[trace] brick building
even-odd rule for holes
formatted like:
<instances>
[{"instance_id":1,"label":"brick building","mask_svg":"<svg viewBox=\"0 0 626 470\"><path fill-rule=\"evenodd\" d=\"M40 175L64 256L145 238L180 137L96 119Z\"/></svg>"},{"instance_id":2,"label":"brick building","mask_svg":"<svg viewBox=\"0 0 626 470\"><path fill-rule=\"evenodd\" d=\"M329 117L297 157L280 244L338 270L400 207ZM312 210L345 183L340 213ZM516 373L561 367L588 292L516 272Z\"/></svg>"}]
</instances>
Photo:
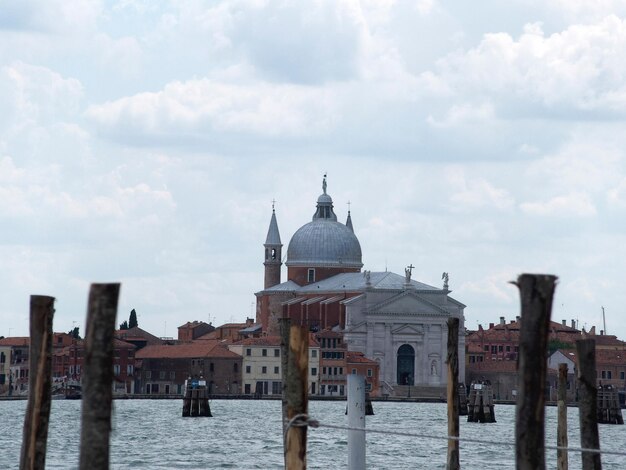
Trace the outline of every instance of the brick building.
<instances>
[{"instance_id":1,"label":"brick building","mask_svg":"<svg viewBox=\"0 0 626 470\"><path fill-rule=\"evenodd\" d=\"M219 340L198 340L190 342L147 346L137 352L137 393L154 394L180 394L187 378L201 376L206 379L210 394L229 395L241 393L241 374L242 360L241 356L229 350L224 342Z\"/></svg>"}]
</instances>

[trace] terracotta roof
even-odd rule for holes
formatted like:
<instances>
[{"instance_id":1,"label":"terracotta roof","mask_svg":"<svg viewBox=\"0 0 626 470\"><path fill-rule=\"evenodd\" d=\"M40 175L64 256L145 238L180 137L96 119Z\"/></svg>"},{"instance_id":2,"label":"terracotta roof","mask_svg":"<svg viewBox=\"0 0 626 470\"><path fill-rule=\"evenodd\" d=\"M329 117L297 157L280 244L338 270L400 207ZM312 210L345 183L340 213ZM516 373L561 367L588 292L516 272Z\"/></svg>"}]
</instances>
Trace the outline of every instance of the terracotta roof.
<instances>
[{"instance_id":1,"label":"terracotta roof","mask_svg":"<svg viewBox=\"0 0 626 470\"><path fill-rule=\"evenodd\" d=\"M216 327L216 329L233 328L235 328L242 329L247 327L248 325L245 323L226 323L228 324L224 324L218 327Z\"/></svg>"},{"instance_id":2,"label":"terracotta roof","mask_svg":"<svg viewBox=\"0 0 626 470\"><path fill-rule=\"evenodd\" d=\"M30 342L30 338L28 337L8 337L6 338L0 339L0 346L29 346Z\"/></svg>"},{"instance_id":3,"label":"terracotta roof","mask_svg":"<svg viewBox=\"0 0 626 470\"><path fill-rule=\"evenodd\" d=\"M183 343L172 345L151 345L139 350L136 354L136 359L171 358L194 358L211 357L234 358L240 358L241 356L228 350L223 342L216 340L202 340Z\"/></svg>"},{"instance_id":4,"label":"terracotta roof","mask_svg":"<svg viewBox=\"0 0 626 470\"><path fill-rule=\"evenodd\" d=\"M114 348L117 349L135 349L138 348L134 345L125 341L119 340L121 339L114 338Z\"/></svg>"},{"instance_id":5,"label":"terracotta roof","mask_svg":"<svg viewBox=\"0 0 626 470\"><path fill-rule=\"evenodd\" d=\"M115 336L120 339L125 340L145 340L149 344L162 344L162 340L156 336L144 330L139 327L134 327L124 330L118 330L115 332Z\"/></svg>"},{"instance_id":6,"label":"terracotta roof","mask_svg":"<svg viewBox=\"0 0 626 470\"><path fill-rule=\"evenodd\" d=\"M360 363L364 364L379 365L376 361L366 358L362 352L348 351L346 354L346 359L348 364L353 363Z\"/></svg>"}]
</instances>

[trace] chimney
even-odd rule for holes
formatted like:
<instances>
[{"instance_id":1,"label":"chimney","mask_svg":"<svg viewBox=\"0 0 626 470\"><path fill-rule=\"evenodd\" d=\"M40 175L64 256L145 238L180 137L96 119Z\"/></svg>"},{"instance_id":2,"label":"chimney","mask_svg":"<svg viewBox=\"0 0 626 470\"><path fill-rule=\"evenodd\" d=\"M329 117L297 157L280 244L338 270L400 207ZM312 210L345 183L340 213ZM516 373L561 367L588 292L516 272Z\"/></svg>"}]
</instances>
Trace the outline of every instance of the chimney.
<instances>
[{"instance_id":1,"label":"chimney","mask_svg":"<svg viewBox=\"0 0 626 470\"><path fill-rule=\"evenodd\" d=\"M510 320L510 323L513 324L515 323L515 320Z\"/></svg>"},{"instance_id":2,"label":"chimney","mask_svg":"<svg viewBox=\"0 0 626 470\"><path fill-rule=\"evenodd\" d=\"M520 316L516 316L516 322L518 322L519 323L521 319L521 317Z\"/></svg>"},{"instance_id":3,"label":"chimney","mask_svg":"<svg viewBox=\"0 0 626 470\"><path fill-rule=\"evenodd\" d=\"M603 336L604 334L604 330L600 330L600 335Z\"/></svg>"},{"instance_id":4,"label":"chimney","mask_svg":"<svg viewBox=\"0 0 626 470\"><path fill-rule=\"evenodd\" d=\"M574 319L571 319L571 327L575 329L576 329L576 323Z\"/></svg>"},{"instance_id":5,"label":"chimney","mask_svg":"<svg viewBox=\"0 0 626 470\"><path fill-rule=\"evenodd\" d=\"M500 325L504 325L505 323L505 318L506 317L502 316L500 318Z\"/></svg>"},{"instance_id":6,"label":"chimney","mask_svg":"<svg viewBox=\"0 0 626 470\"><path fill-rule=\"evenodd\" d=\"M567 326L567 323L565 319L562 320L562 325L565 326Z\"/></svg>"},{"instance_id":7,"label":"chimney","mask_svg":"<svg viewBox=\"0 0 626 470\"><path fill-rule=\"evenodd\" d=\"M494 323L489 323L489 329L490 329L494 328Z\"/></svg>"}]
</instances>

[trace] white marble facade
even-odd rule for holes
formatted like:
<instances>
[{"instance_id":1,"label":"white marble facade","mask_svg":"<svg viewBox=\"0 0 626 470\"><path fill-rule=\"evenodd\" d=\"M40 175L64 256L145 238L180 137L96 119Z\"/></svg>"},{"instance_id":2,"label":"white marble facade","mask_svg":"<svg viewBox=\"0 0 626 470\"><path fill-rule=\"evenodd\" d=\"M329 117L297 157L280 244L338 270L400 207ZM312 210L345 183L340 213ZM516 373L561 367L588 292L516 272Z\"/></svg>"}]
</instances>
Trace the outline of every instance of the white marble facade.
<instances>
[{"instance_id":1,"label":"white marble facade","mask_svg":"<svg viewBox=\"0 0 626 470\"><path fill-rule=\"evenodd\" d=\"M445 386L447 382L446 352L447 348L447 322L450 317L459 317L459 380L462 381L465 373L464 305L448 296L447 286L443 289L417 289L411 285L401 289L378 289L370 287L364 293L345 302L346 308L346 327L344 333L344 338L350 351L361 351L369 358L376 360L380 365L380 381L390 385Z\"/></svg>"}]
</instances>

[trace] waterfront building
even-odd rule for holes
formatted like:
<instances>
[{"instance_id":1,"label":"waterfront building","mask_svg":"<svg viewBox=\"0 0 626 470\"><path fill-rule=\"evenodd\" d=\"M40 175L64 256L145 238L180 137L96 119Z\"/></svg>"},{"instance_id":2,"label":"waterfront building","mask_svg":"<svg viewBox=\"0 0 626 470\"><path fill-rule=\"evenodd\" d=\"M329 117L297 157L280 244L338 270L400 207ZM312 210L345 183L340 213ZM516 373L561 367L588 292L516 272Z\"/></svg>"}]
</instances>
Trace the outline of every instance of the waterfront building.
<instances>
[{"instance_id":1,"label":"waterfront building","mask_svg":"<svg viewBox=\"0 0 626 470\"><path fill-rule=\"evenodd\" d=\"M292 324L306 325L312 332L331 329L343 335L347 351L363 352L364 357L378 362L382 382L391 392L396 385L423 385L429 387L443 387L447 381L443 366L447 341L447 321L451 316L460 319L460 331L464 331L464 305L449 296L448 275L443 273L443 288L437 288L411 279L413 265L407 266L404 276L388 272L360 272L363 266L360 242L356 236L349 210L345 224L339 222L324 178L322 186L323 193L318 197L312 221L299 228L289 242L286 258L287 280L281 282L282 246L276 214L273 208L264 248L265 281L263 290L257 293L257 321L269 335L278 333L278 318L291 318ZM338 394L345 383L345 368L343 372L343 383L324 383L324 377L331 378L322 363L322 384L327 394L329 384L334 394L336 385ZM464 335L459 336L459 353L462 358L465 350ZM345 367L345 356L343 365L332 366L331 372ZM464 362L460 361L460 377L464 377Z\"/></svg>"},{"instance_id":2,"label":"waterfront building","mask_svg":"<svg viewBox=\"0 0 626 470\"><path fill-rule=\"evenodd\" d=\"M370 394L373 397L379 396L380 387L379 384L379 365L376 361L366 358L362 352L349 351L346 355L347 374L356 374L364 377L365 379L366 392Z\"/></svg>"},{"instance_id":3,"label":"waterfront building","mask_svg":"<svg viewBox=\"0 0 626 470\"><path fill-rule=\"evenodd\" d=\"M235 395L241 393L241 374L242 360L241 356L229 350L225 341L208 339L174 344L148 345L136 353L137 365L137 393L154 394L182 394L185 380L191 376L193 378L202 377L206 379L209 393L219 395Z\"/></svg>"},{"instance_id":4,"label":"waterfront building","mask_svg":"<svg viewBox=\"0 0 626 470\"><path fill-rule=\"evenodd\" d=\"M280 345L280 337L275 336L247 338L228 345L228 349L242 357L242 379L243 393L247 395L252 394L259 397L265 395L282 395L282 359ZM309 395L317 395L319 391L319 346L312 334L309 339L309 352L308 391Z\"/></svg>"}]
</instances>

